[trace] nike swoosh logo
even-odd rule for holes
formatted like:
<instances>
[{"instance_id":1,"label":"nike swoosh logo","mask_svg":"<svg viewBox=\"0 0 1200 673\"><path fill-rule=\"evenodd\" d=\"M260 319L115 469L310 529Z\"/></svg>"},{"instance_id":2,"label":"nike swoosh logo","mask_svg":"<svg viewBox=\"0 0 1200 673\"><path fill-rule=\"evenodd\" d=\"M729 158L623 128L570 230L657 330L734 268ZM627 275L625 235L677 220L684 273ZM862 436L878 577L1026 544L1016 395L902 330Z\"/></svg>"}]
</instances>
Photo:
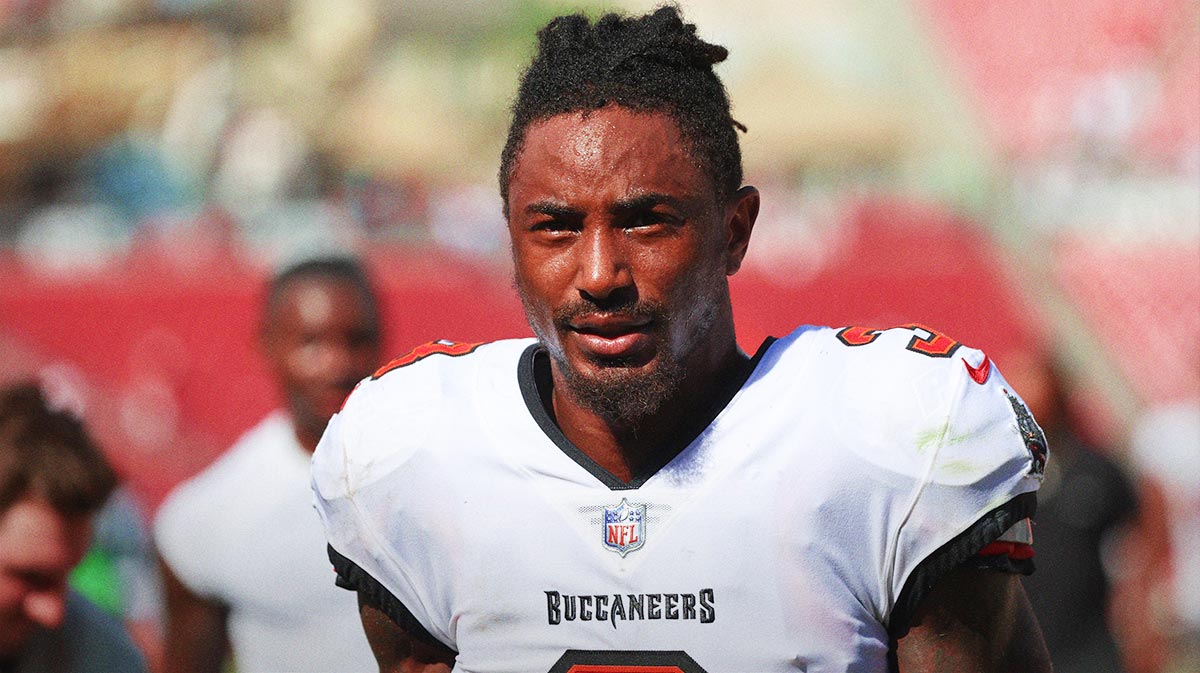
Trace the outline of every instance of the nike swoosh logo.
<instances>
[{"instance_id":1,"label":"nike swoosh logo","mask_svg":"<svg viewBox=\"0 0 1200 673\"><path fill-rule=\"evenodd\" d=\"M973 367L965 358L962 360L972 380L981 385L985 383L990 376L991 370L991 365L990 358L985 354L981 364L977 367Z\"/></svg>"}]
</instances>

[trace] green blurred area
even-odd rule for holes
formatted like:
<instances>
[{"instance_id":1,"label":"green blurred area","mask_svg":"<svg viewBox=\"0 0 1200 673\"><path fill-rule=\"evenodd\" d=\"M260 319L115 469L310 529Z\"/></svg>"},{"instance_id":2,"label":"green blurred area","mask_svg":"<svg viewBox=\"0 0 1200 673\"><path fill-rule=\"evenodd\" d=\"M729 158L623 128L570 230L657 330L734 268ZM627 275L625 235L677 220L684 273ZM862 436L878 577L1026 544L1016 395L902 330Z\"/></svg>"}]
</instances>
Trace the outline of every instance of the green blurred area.
<instances>
[{"instance_id":1,"label":"green blurred area","mask_svg":"<svg viewBox=\"0 0 1200 673\"><path fill-rule=\"evenodd\" d=\"M115 559L112 554L103 549L93 547L71 573L69 577L69 583L77 591L112 615L119 617L124 615L124 604L121 588L121 582L116 568Z\"/></svg>"}]
</instances>

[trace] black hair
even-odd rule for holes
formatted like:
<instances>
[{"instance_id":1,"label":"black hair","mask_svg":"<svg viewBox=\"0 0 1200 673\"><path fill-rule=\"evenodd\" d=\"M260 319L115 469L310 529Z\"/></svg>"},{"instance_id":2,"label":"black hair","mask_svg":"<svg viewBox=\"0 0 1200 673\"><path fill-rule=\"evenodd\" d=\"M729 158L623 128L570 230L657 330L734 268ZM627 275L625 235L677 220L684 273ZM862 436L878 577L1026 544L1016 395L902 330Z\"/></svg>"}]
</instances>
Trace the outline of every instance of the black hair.
<instances>
[{"instance_id":1,"label":"black hair","mask_svg":"<svg viewBox=\"0 0 1200 673\"><path fill-rule=\"evenodd\" d=\"M263 330L267 328L281 297L286 289L297 281L311 279L322 279L350 283L360 295L367 309L372 324L378 328L380 320L378 298L365 268L357 261L349 257L331 256L310 259L299 262L287 267L275 275L268 284L263 313Z\"/></svg>"},{"instance_id":2,"label":"black hair","mask_svg":"<svg viewBox=\"0 0 1200 673\"><path fill-rule=\"evenodd\" d=\"M742 181L741 155L736 130L747 130L731 116L728 95L712 66L728 57L726 48L700 40L694 24L685 24L676 6L664 6L647 15L632 18L610 13L593 23L583 14L556 17L538 33L538 52L522 77L512 111L512 120L500 164L499 179L505 214L512 171L531 123L568 112L596 110L613 103L639 112L664 112L674 119L696 162L712 178L718 199L723 201L735 194Z\"/></svg>"},{"instance_id":3,"label":"black hair","mask_svg":"<svg viewBox=\"0 0 1200 673\"><path fill-rule=\"evenodd\" d=\"M77 417L67 412L52 408L36 383L21 383L0 391L0 513L25 497L42 498L61 514L72 516L91 515L101 508L117 485L116 475Z\"/></svg>"}]
</instances>

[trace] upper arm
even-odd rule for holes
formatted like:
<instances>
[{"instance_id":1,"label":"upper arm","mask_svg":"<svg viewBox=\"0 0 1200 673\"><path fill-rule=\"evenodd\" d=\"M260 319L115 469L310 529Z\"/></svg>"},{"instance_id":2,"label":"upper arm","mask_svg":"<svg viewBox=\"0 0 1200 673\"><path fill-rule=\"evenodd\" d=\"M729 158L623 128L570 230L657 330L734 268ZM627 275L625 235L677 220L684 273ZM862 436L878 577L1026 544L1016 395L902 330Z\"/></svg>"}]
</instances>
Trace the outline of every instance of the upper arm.
<instances>
[{"instance_id":1,"label":"upper arm","mask_svg":"<svg viewBox=\"0 0 1200 673\"><path fill-rule=\"evenodd\" d=\"M165 673L219 673L229 652L226 628L229 609L223 604L195 594L180 580L166 563L160 562L166 602Z\"/></svg>"},{"instance_id":2,"label":"upper arm","mask_svg":"<svg viewBox=\"0 0 1200 673\"><path fill-rule=\"evenodd\" d=\"M450 673L455 655L444 648L437 648L413 637L380 610L372 605L359 592L359 608L365 634L382 673Z\"/></svg>"},{"instance_id":3,"label":"upper arm","mask_svg":"<svg viewBox=\"0 0 1200 673\"><path fill-rule=\"evenodd\" d=\"M1017 575L990 570L960 567L939 578L917 606L907 632L897 641L895 653L900 673L935 673L965 671L978 671L982 673L1050 673L1051 666L1039 626Z\"/></svg>"}]
</instances>

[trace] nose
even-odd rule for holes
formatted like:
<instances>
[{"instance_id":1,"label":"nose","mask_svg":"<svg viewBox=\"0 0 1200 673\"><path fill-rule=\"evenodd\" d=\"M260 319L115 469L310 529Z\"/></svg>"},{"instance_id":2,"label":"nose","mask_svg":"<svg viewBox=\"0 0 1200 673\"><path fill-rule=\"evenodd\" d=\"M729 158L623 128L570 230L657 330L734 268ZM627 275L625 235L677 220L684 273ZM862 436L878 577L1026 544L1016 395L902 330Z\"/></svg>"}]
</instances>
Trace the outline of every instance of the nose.
<instances>
[{"instance_id":1,"label":"nose","mask_svg":"<svg viewBox=\"0 0 1200 673\"><path fill-rule=\"evenodd\" d=\"M340 383L356 370L355 348L351 342L351 336L339 334L326 334L321 337L316 344L295 354L296 372L311 381L319 383Z\"/></svg>"},{"instance_id":2,"label":"nose","mask_svg":"<svg viewBox=\"0 0 1200 673\"><path fill-rule=\"evenodd\" d=\"M59 590L30 592L26 597L24 603L24 610L28 618L35 623L45 628L55 629L62 624L65 616L65 592Z\"/></svg>"},{"instance_id":3,"label":"nose","mask_svg":"<svg viewBox=\"0 0 1200 673\"><path fill-rule=\"evenodd\" d=\"M322 348L319 360L321 370L325 378L332 381L339 381L345 378L353 368L353 348L348 342L347 338L332 339Z\"/></svg>"},{"instance_id":4,"label":"nose","mask_svg":"<svg viewBox=\"0 0 1200 673\"><path fill-rule=\"evenodd\" d=\"M609 305L629 301L635 294L633 273L627 257L621 230L613 227L591 227L578 247L576 287L583 297L599 305Z\"/></svg>"}]
</instances>

